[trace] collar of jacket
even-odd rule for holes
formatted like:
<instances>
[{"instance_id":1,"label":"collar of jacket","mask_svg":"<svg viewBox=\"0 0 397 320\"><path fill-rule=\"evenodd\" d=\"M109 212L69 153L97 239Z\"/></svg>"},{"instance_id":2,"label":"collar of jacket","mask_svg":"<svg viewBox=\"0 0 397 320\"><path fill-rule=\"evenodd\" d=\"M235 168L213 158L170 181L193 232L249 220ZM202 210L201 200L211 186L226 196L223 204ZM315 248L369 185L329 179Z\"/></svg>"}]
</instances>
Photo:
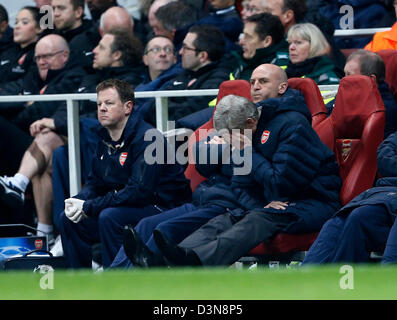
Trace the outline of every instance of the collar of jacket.
<instances>
[{"instance_id":1,"label":"collar of jacket","mask_svg":"<svg viewBox=\"0 0 397 320\"><path fill-rule=\"evenodd\" d=\"M263 122L267 122L273 119L277 115L281 113L289 111L293 111L298 112L305 116L311 124L311 114L304 97L300 91L290 88L288 88L286 92L279 98L273 98L267 99L257 103L257 106L262 108L260 119L259 121Z\"/></svg>"},{"instance_id":2,"label":"collar of jacket","mask_svg":"<svg viewBox=\"0 0 397 320\"><path fill-rule=\"evenodd\" d=\"M196 71L188 70L186 70L190 77L192 79L196 78L196 79L214 69L219 65L218 61L216 62L212 62L202 67Z\"/></svg>"},{"instance_id":3,"label":"collar of jacket","mask_svg":"<svg viewBox=\"0 0 397 320\"><path fill-rule=\"evenodd\" d=\"M75 36L84 32L91 28L93 24L91 20L86 20L85 18L82 22L82 24L78 27L74 29L66 31L58 30L57 33L63 37L64 37L67 42L70 42Z\"/></svg>"},{"instance_id":4,"label":"collar of jacket","mask_svg":"<svg viewBox=\"0 0 397 320\"><path fill-rule=\"evenodd\" d=\"M50 82L60 75L74 68L81 68L78 61L72 61L75 59L69 59L65 66L63 68L55 70L51 69L48 70L47 76L45 82L46 83L48 84Z\"/></svg>"},{"instance_id":5,"label":"collar of jacket","mask_svg":"<svg viewBox=\"0 0 397 320\"><path fill-rule=\"evenodd\" d=\"M115 148L120 148L123 146L128 145L135 135L137 128L139 122L143 120L140 115L139 111L134 108L133 109L129 117L125 127L119 140L117 141L113 141L110 136L106 128L99 125L97 129L97 133L100 137L103 142L107 146L111 145Z\"/></svg>"},{"instance_id":6,"label":"collar of jacket","mask_svg":"<svg viewBox=\"0 0 397 320\"><path fill-rule=\"evenodd\" d=\"M257 49L255 54L253 58L249 59L245 59L242 55L241 58L241 62L246 66L257 66L264 63L269 63L276 57L276 53L280 51L281 48L282 50L282 46L281 41L280 43L264 48ZM287 49L286 54L288 54L288 50Z\"/></svg>"},{"instance_id":7,"label":"collar of jacket","mask_svg":"<svg viewBox=\"0 0 397 320\"><path fill-rule=\"evenodd\" d=\"M235 10L235 6L233 5L226 8L220 9L214 9L211 11L210 12L211 14L222 15L226 14L230 12L233 12Z\"/></svg>"}]
</instances>

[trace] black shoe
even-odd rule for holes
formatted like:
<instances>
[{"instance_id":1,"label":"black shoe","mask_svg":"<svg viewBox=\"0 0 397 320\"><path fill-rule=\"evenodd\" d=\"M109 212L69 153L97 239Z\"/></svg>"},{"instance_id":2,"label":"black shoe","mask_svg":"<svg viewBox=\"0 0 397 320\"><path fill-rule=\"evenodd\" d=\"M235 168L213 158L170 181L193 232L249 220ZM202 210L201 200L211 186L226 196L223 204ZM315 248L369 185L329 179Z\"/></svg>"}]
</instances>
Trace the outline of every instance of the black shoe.
<instances>
[{"instance_id":1,"label":"black shoe","mask_svg":"<svg viewBox=\"0 0 397 320\"><path fill-rule=\"evenodd\" d=\"M174 265L185 266L198 266L202 264L196 253L192 250L184 248L178 246L158 230L154 230L153 235L155 242L159 249L166 259Z\"/></svg>"},{"instance_id":2,"label":"black shoe","mask_svg":"<svg viewBox=\"0 0 397 320\"><path fill-rule=\"evenodd\" d=\"M24 202L24 192L14 185L8 177L4 176L5 177L0 177L0 198L2 202L6 205L11 208L17 208L23 206Z\"/></svg>"},{"instance_id":3,"label":"black shoe","mask_svg":"<svg viewBox=\"0 0 397 320\"><path fill-rule=\"evenodd\" d=\"M146 268L156 266L164 266L165 263L163 258L151 252L144 243L136 231L131 227L126 226L124 229L124 249L127 256L134 265Z\"/></svg>"}]
</instances>

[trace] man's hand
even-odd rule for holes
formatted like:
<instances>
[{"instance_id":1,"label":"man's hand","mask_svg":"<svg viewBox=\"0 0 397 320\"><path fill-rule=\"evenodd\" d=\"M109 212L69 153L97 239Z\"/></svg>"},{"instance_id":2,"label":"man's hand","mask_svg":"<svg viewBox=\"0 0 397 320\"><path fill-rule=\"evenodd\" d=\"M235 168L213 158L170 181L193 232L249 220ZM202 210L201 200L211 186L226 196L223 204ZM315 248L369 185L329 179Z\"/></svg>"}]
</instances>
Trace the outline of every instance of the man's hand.
<instances>
[{"instance_id":1,"label":"man's hand","mask_svg":"<svg viewBox=\"0 0 397 320\"><path fill-rule=\"evenodd\" d=\"M82 209L85 201L83 200L78 199L74 198L69 198L65 200L65 214L72 222L77 223L81 221L83 219L87 218L87 217Z\"/></svg>"},{"instance_id":2,"label":"man's hand","mask_svg":"<svg viewBox=\"0 0 397 320\"><path fill-rule=\"evenodd\" d=\"M224 138L218 136L214 136L210 141L206 141L205 144L224 144L227 142L224 139Z\"/></svg>"},{"instance_id":3,"label":"man's hand","mask_svg":"<svg viewBox=\"0 0 397 320\"><path fill-rule=\"evenodd\" d=\"M34 137L39 133L43 133L50 130L55 130L55 128L54 119L50 118L43 118L34 122L30 125L30 134Z\"/></svg>"},{"instance_id":4,"label":"man's hand","mask_svg":"<svg viewBox=\"0 0 397 320\"><path fill-rule=\"evenodd\" d=\"M278 210L285 210L288 205L288 202L274 201L271 202L263 208L272 208Z\"/></svg>"}]
</instances>

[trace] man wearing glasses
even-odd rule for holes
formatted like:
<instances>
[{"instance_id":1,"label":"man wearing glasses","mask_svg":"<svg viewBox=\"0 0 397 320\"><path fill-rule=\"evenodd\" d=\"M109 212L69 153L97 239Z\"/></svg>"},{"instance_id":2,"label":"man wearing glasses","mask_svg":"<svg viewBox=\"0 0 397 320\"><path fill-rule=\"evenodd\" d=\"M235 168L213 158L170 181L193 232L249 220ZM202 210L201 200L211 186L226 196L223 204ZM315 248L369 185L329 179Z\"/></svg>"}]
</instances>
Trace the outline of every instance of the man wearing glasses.
<instances>
[{"instance_id":1,"label":"man wearing glasses","mask_svg":"<svg viewBox=\"0 0 397 320\"><path fill-rule=\"evenodd\" d=\"M229 78L229 69L227 66L223 67L218 63L224 54L225 42L223 33L215 27L202 25L204 26L194 26L190 28L183 41L182 47L179 52L181 59L183 71L174 78L162 90L185 90L208 89L217 89L221 83ZM169 98L168 104L169 114L169 120L176 120L200 110L206 108L213 97L209 96L201 96L199 97L175 97ZM155 115L153 103L151 110L148 114L149 117ZM154 123L155 119L150 117L149 122Z\"/></svg>"}]
</instances>

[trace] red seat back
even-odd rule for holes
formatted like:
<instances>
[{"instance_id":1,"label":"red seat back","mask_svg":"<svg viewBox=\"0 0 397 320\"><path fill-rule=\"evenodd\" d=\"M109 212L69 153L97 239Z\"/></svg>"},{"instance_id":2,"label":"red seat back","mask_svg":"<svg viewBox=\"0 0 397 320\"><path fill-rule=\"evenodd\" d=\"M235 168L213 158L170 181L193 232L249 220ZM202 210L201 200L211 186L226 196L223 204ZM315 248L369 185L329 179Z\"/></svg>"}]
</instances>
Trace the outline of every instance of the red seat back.
<instances>
[{"instance_id":1,"label":"red seat back","mask_svg":"<svg viewBox=\"0 0 397 320\"><path fill-rule=\"evenodd\" d=\"M344 77L341 81L335 101L335 105L331 116L320 123L316 130L323 142L329 146L334 152L339 165L341 177L343 182L340 199L343 206L356 196L373 185L377 170L377 148L383 140L383 136L385 121L385 109L375 81L369 77L360 75Z\"/></svg>"},{"instance_id":2,"label":"red seat back","mask_svg":"<svg viewBox=\"0 0 397 320\"><path fill-rule=\"evenodd\" d=\"M194 143L207 137L213 128L213 114L211 119L206 123L200 127L189 137L188 146L188 156L189 162L185 172L186 179L190 179L190 185L193 192L199 184L206 179L197 172L195 168L192 149ZM240 96L245 97L251 100L250 85L248 81L244 80L229 80L221 83L218 94L217 99L217 103L225 96L232 94ZM215 112L216 107L215 105L214 112Z\"/></svg>"},{"instance_id":3,"label":"red seat back","mask_svg":"<svg viewBox=\"0 0 397 320\"><path fill-rule=\"evenodd\" d=\"M397 50L381 50L376 53L379 54L383 60L385 64L386 72L386 82L387 82L389 86L391 91L396 99L397 99Z\"/></svg>"},{"instance_id":4,"label":"red seat back","mask_svg":"<svg viewBox=\"0 0 397 320\"><path fill-rule=\"evenodd\" d=\"M312 127L314 128L327 117L327 111L319 88L314 80L309 78L289 78L288 83L289 87L301 91L305 98L306 103L311 113L312 117Z\"/></svg>"}]
</instances>

